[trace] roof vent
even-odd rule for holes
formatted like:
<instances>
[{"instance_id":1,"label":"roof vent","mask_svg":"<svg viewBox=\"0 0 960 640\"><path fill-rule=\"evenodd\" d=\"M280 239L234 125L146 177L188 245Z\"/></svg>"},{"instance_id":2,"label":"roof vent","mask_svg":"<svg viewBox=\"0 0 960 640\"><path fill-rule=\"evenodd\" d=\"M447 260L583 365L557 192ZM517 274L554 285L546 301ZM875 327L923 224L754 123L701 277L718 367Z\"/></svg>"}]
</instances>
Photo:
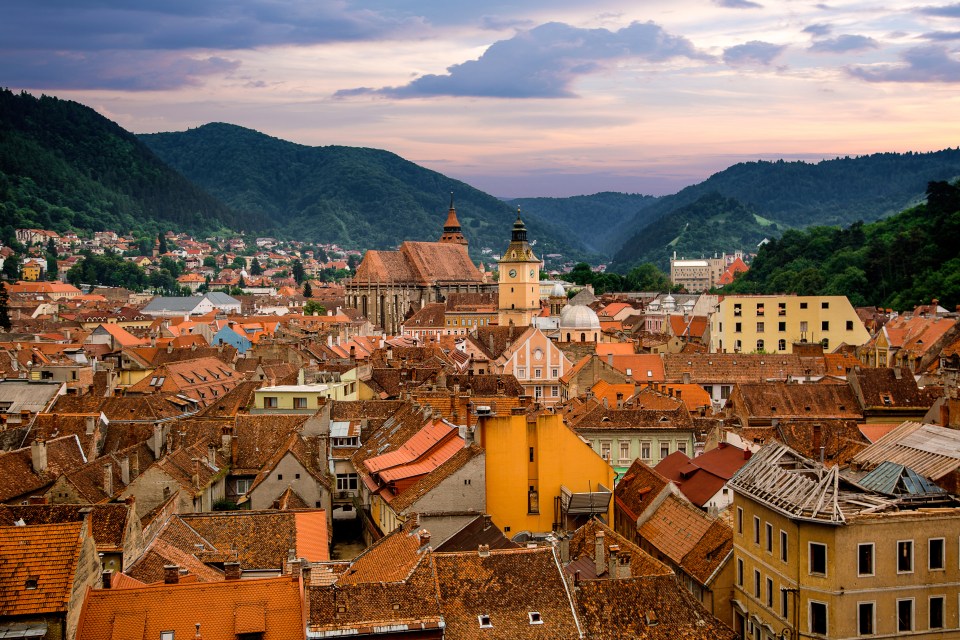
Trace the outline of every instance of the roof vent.
<instances>
[{"instance_id":1,"label":"roof vent","mask_svg":"<svg viewBox=\"0 0 960 640\"><path fill-rule=\"evenodd\" d=\"M542 617L540 613L536 611L531 611L533 612L528 612L529 623L532 625L538 625L543 624Z\"/></svg>"},{"instance_id":2,"label":"roof vent","mask_svg":"<svg viewBox=\"0 0 960 640\"><path fill-rule=\"evenodd\" d=\"M489 615L479 615L478 618L480 628L492 628L493 626Z\"/></svg>"}]
</instances>

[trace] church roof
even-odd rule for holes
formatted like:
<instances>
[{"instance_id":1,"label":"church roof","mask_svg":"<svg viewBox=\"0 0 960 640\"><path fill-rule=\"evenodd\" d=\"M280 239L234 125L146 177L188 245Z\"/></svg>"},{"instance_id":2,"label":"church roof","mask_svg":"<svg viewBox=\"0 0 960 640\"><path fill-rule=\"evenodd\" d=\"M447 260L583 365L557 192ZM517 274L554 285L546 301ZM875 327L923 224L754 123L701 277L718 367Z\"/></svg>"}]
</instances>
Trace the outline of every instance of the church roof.
<instances>
[{"instance_id":1,"label":"church roof","mask_svg":"<svg viewBox=\"0 0 960 640\"><path fill-rule=\"evenodd\" d=\"M398 251L368 251L358 268L353 280L359 282L405 283L428 286L438 283L451 282L483 283L483 276L471 260L464 245L452 243L405 241Z\"/></svg>"}]
</instances>

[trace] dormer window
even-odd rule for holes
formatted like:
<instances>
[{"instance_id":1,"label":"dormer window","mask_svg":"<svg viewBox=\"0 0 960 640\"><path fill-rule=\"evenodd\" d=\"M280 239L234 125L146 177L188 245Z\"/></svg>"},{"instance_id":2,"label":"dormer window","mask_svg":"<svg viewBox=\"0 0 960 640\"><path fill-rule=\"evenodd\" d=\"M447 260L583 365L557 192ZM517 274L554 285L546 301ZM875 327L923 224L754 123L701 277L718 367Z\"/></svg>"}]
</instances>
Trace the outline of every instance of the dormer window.
<instances>
[{"instance_id":1,"label":"dormer window","mask_svg":"<svg viewBox=\"0 0 960 640\"><path fill-rule=\"evenodd\" d=\"M528 613L529 623L532 625L538 625L543 624L542 616L539 612L533 611Z\"/></svg>"},{"instance_id":2,"label":"dormer window","mask_svg":"<svg viewBox=\"0 0 960 640\"><path fill-rule=\"evenodd\" d=\"M647 625L651 627L656 626L660 623L659 622L658 618L655 612L651 610L645 614L645 621Z\"/></svg>"},{"instance_id":3,"label":"dormer window","mask_svg":"<svg viewBox=\"0 0 960 640\"><path fill-rule=\"evenodd\" d=\"M489 615L479 615L478 618L480 628L492 628L493 626Z\"/></svg>"}]
</instances>

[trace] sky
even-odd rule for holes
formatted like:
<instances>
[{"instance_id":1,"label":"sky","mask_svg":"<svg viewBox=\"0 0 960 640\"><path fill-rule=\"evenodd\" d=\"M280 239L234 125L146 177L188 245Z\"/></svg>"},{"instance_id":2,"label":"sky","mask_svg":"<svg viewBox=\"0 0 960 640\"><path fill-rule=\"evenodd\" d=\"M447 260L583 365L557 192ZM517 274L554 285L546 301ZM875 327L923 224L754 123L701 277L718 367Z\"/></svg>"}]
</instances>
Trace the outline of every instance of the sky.
<instances>
[{"instance_id":1,"label":"sky","mask_svg":"<svg viewBox=\"0 0 960 640\"><path fill-rule=\"evenodd\" d=\"M639 2L584 1L330 0L4 0L0 32L0 86L77 100L136 133L181 131L210 122L229 122L308 146L341 145L381 148L500 197L561 196L613 191L659 195L675 192L737 162L779 158L811 161L889 151L931 151L960 145L960 1L858 0L817 3L798 0L643 0Z\"/></svg>"}]
</instances>

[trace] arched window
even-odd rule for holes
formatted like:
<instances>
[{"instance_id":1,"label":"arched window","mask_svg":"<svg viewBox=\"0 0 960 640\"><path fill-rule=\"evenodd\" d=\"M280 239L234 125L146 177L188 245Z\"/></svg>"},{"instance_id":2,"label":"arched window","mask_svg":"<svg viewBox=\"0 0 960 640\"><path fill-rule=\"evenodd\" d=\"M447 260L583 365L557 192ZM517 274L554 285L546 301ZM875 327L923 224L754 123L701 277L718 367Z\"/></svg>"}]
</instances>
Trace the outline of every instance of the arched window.
<instances>
[{"instance_id":1,"label":"arched window","mask_svg":"<svg viewBox=\"0 0 960 640\"><path fill-rule=\"evenodd\" d=\"M567 338L567 342L570 342L571 340L571 334L568 332L566 336Z\"/></svg>"},{"instance_id":2,"label":"arched window","mask_svg":"<svg viewBox=\"0 0 960 640\"><path fill-rule=\"evenodd\" d=\"M760 352L764 351L764 340L762 339L758 339L756 345L756 349L759 353Z\"/></svg>"},{"instance_id":3,"label":"arched window","mask_svg":"<svg viewBox=\"0 0 960 640\"><path fill-rule=\"evenodd\" d=\"M738 353L742 350L742 344L741 340L736 340L734 344L734 351Z\"/></svg>"},{"instance_id":4,"label":"arched window","mask_svg":"<svg viewBox=\"0 0 960 640\"><path fill-rule=\"evenodd\" d=\"M778 350L781 351L786 351L786 340L781 338L778 342Z\"/></svg>"},{"instance_id":5,"label":"arched window","mask_svg":"<svg viewBox=\"0 0 960 640\"><path fill-rule=\"evenodd\" d=\"M586 342L585 333L582 332L581 335L581 342Z\"/></svg>"}]
</instances>

